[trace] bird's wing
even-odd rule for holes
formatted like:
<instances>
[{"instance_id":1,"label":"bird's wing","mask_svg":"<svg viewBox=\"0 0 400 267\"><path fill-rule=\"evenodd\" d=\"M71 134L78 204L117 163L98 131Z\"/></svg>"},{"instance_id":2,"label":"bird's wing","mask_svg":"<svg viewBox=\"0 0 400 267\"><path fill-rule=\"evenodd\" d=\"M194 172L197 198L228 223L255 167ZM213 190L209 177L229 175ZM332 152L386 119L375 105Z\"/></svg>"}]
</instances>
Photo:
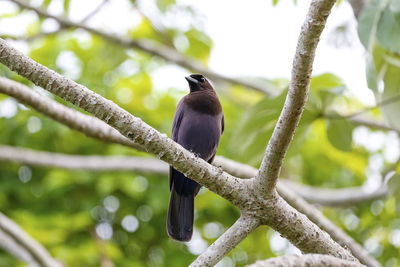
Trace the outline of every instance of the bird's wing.
<instances>
[{"instance_id":1,"label":"bird's wing","mask_svg":"<svg viewBox=\"0 0 400 267\"><path fill-rule=\"evenodd\" d=\"M223 134L225 125L224 119L224 115L222 113L221 127L221 136Z\"/></svg>"},{"instance_id":2,"label":"bird's wing","mask_svg":"<svg viewBox=\"0 0 400 267\"><path fill-rule=\"evenodd\" d=\"M178 104L174 117L173 121L171 137L173 141L178 141L178 136L180 124L181 124L184 113L184 107L183 109L184 104L181 100Z\"/></svg>"}]
</instances>

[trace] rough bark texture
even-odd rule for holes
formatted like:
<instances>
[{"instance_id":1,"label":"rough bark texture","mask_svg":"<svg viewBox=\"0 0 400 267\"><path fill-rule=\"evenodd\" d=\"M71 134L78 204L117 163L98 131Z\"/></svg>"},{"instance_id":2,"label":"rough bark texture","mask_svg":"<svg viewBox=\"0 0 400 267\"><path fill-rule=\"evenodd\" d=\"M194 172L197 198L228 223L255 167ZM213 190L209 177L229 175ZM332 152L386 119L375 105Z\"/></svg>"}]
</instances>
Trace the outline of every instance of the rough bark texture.
<instances>
[{"instance_id":1,"label":"rough bark texture","mask_svg":"<svg viewBox=\"0 0 400 267\"><path fill-rule=\"evenodd\" d=\"M284 106L267 147L257 178L257 182L260 189L267 195L271 193L275 188L280 172L284 157L290 144L303 112L307 98L315 53L319 39L331 9L336 1L332 0L320 0L318 1L312 1L306 18L301 30L293 63L291 78L289 89Z\"/></svg>"},{"instance_id":2,"label":"rough bark texture","mask_svg":"<svg viewBox=\"0 0 400 267\"><path fill-rule=\"evenodd\" d=\"M16 224L11 220L4 215L5 214L0 213L0 232L3 233L14 241L16 246L24 249L38 265L48 267L60 267L63 265L56 260L52 258L45 248L43 247L37 242L33 239ZM4 239L0 243L3 243ZM6 246L2 246L6 248Z\"/></svg>"},{"instance_id":3,"label":"rough bark texture","mask_svg":"<svg viewBox=\"0 0 400 267\"><path fill-rule=\"evenodd\" d=\"M122 45L126 47L138 49L145 52L181 66L188 69L202 74L213 80L232 83L240 85L263 93L269 95L273 95L277 93L271 88L266 87L265 84L261 84L255 81L249 81L242 79L234 78L222 75L214 72L193 60L184 56L171 47L165 46L159 43L156 43L151 40L145 39L135 40L117 36L85 25L81 23L76 23L64 17L54 16L39 8L34 7L22 0L10 0L21 7L35 11L39 15L45 17L54 19L62 25L60 26L67 27L80 28L97 35L105 39Z\"/></svg>"},{"instance_id":4,"label":"rough bark texture","mask_svg":"<svg viewBox=\"0 0 400 267\"><path fill-rule=\"evenodd\" d=\"M122 134L140 146L145 147L148 152L153 154L170 164L176 169L199 182L213 191L235 204L243 203L246 198L246 188L249 181L236 178L226 173L220 168L215 167L209 164L205 161L197 157L170 139L165 134L161 134L156 130L145 123L139 118L133 116L111 101L106 99L83 86L49 69L27 57L7 44L4 40L0 39L0 62L7 66L11 69L34 83L83 109L117 129Z\"/></svg>"},{"instance_id":5,"label":"rough bark texture","mask_svg":"<svg viewBox=\"0 0 400 267\"><path fill-rule=\"evenodd\" d=\"M288 255L270 259L262 261L257 261L256 263L246 266L248 267L360 267L365 266L358 263L340 259L329 255L311 254L306 254L304 255Z\"/></svg>"},{"instance_id":6,"label":"rough bark texture","mask_svg":"<svg viewBox=\"0 0 400 267\"><path fill-rule=\"evenodd\" d=\"M176 169L230 201L240 208L245 217L241 217L231 228L195 261L195 265L212 265L225 255L260 223L269 225L306 253L310 252L331 255L343 259L357 262L350 252L331 239L329 235L323 231L305 216L293 208L276 193L275 188L284 156L291 141L305 105L316 46L320 35L335 0L313 0L301 32L293 65L291 84L280 118L269 143L257 178L242 180L222 171L222 169L208 164L180 146L139 119L133 116L112 102L82 86L35 62L9 46L4 40L0 39L0 62L27 79L96 116L113 127L136 144L170 164ZM39 14L56 19L64 26L81 28L128 47L135 47L192 69L174 50L161 48L148 41L134 41L113 36L85 26L76 24L66 19L54 17L32 7L19 0L11 0L21 6L35 10ZM217 79L204 70L204 75ZM248 172L251 168L246 168L242 173Z\"/></svg>"},{"instance_id":7,"label":"rough bark texture","mask_svg":"<svg viewBox=\"0 0 400 267\"><path fill-rule=\"evenodd\" d=\"M244 239L255 229L260 225L259 220L249 216L242 215L231 227L201 254L190 266L193 267L213 266L217 263L227 254L234 248Z\"/></svg>"},{"instance_id":8,"label":"rough bark texture","mask_svg":"<svg viewBox=\"0 0 400 267\"><path fill-rule=\"evenodd\" d=\"M258 216L274 216L276 211L288 206L283 200L270 202L277 204L284 203L269 213L265 213L266 209L262 206L269 203L249 189L254 179L242 180L223 172L222 168L215 167L196 157L168 138L111 102L92 92L85 87L74 82L50 70L28 58L9 46L5 41L0 39L0 61L21 75L29 79L38 85L93 114L117 129L123 134L140 145L146 148L149 152L159 156L163 160L172 165L179 170L228 200L242 209L251 209ZM327 240L321 238L314 242L319 253L323 253L342 256L348 259L354 259L351 255L320 230L320 236L326 236ZM309 251L309 239L314 237L310 235L306 235L297 242L298 236L304 234L304 228L297 236L292 232L286 235L290 241L297 244L301 250ZM300 220L306 220L303 225L312 225L317 228L313 223L292 208L292 210ZM255 209L251 205L255 203ZM285 230L290 228L281 228Z\"/></svg>"},{"instance_id":9,"label":"rough bark texture","mask_svg":"<svg viewBox=\"0 0 400 267\"><path fill-rule=\"evenodd\" d=\"M331 238L337 242L344 247L350 250L352 254L362 263L372 267L377 267L381 266L379 262L371 256L370 256L366 250L353 239L348 235L341 229L335 225L323 215L321 211L309 204L295 193L288 187L285 187L278 184L278 190L279 194L283 197L294 207L299 211L304 214L312 221L329 234Z\"/></svg>"}]
</instances>

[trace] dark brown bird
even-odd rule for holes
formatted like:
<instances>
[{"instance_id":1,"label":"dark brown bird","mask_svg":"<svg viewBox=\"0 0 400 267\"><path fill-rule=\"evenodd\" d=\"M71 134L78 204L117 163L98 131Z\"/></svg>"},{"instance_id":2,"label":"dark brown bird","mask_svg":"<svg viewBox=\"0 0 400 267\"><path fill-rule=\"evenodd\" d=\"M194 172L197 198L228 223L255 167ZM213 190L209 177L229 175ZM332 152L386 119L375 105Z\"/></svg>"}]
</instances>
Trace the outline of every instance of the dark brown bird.
<instances>
[{"instance_id":1,"label":"dark brown bird","mask_svg":"<svg viewBox=\"0 0 400 267\"><path fill-rule=\"evenodd\" d=\"M224 118L222 108L217 95L213 88L206 78L200 74L193 74L184 78L189 82L190 93L181 99L176 110L173 122L172 131L172 139L201 158L211 163L213 160L222 134L224 130ZM170 237L179 241L190 241L193 231L194 207L194 198L201 187L198 183L185 176L170 166L170 200L167 221L167 231Z\"/></svg>"}]
</instances>

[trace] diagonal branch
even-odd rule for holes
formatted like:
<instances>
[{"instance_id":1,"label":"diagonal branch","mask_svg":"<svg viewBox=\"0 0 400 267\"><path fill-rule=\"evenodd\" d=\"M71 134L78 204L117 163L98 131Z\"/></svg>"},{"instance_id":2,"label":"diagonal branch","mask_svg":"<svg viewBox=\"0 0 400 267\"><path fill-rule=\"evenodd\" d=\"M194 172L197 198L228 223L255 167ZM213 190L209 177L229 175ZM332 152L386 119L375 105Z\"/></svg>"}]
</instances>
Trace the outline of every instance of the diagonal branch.
<instances>
[{"instance_id":1,"label":"diagonal branch","mask_svg":"<svg viewBox=\"0 0 400 267\"><path fill-rule=\"evenodd\" d=\"M253 264L247 265L247 267L297 267L301 266L314 267L360 267L365 266L356 262L340 259L330 255L312 254L307 254L303 255L287 255L269 259L262 261L258 261Z\"/></svg>"},{"instance_id":2,"label":"diagonal branch","mask_svg":"<svg viewBox=\"0 0 400 267\"><path fill-rule=\"evenodd\" d=\"M335 225L328 219L316 208L308 203L294 192L288 187L285 187L278 183L278 190L279 194L283 197L294 207L300 212L304 214L312 221L329 234L333 240L334 240L344 247L349 249L354 256L362 263L372 267L380 267L381 265L374 258L369 255L367 251L341 229Z\"/></svg>"},{"instance_id":3,"label":"diagonal branch","mask_svg":"<svg viewBox=\"0 0 400 267\"><path fill-rule=\"evenodd\" d=\"M231 227L210 246L189 266L193 267L208 266L213 266L217 263L226 255L233 249L255 229L260 225L260 221L250 216L242 215Z\"/></svg>"},{"instance_id":4,"label":"diagonal branch","mask_svg":"<svg viewBox=\"0 0 400 267\"><path fill-rule=\"evenodd\" d=\"M227 166L227 168L232 168L232 173L233 171L242 175L246 175L253 176L256 172L255 170L248 166L244 169L242 164L239 168L236 167L238 166L234 166L232 161L231 161L221 158L217 159L216 158L216 163L219 164L223 164L224 162L228 162L225 167ZM20 58L24 59L28 65L27 69L31 69L29 67L32 62L32 61L28 59L21 54L15 50L11 49L11 51L9 51L10 49L5 42L0 40L0 44L2 44L2 49L0 49L0 55L5 53L5 51L11 52L11 55L17 56L17 59L13 59L19 62ZM44 73L49 72L49 71L42 66L41 66L36 63L33 65L36 67L35 70L36 71L28 72L33 75L33 80L35 80L39 77L43 77ZM238 183L237 185L239 189L234 189L237 190L241 190L242 194L246 194L246 186L241 185ZM70 81L68 79L64 78L60 79L64 82L59 82L60 85L63 86L67 85ZM70 88L71 91L74 91L77 87L79 90L80 86L77 85L76 87L68 87L66 88ZM51 75L55 72L51 72L48 74L52 80L56 79ZM14 65L19 66L21 67L24 66L23 64L19 63ZM113 132L107 131L111 136L115 133ZM5 56L1 57L0 56L0 60L6 58ZM322 242L328 242L324 239L321 239ZM107 135L106 135L102 137L106 139L107 141ZM109 127L108 125L104 124L103 126L105 127ZM9 64L12 66L12 59ZM244 203L248 200L245 199L243 202L241 203ZM296 238L296 235L293 235L292 238ZM240 168L240 172L237 172L238 169ZM15 95L19 96L22 94L17 94ZM306 218L302 217L302 221ZM151 144L148 141L147 145ZM314 230L319 231L318 229L314 229ZM59 89L55 91L59 91L61 89ZM81 100L84 97L80 97ZM97 109L101 109L98 106ZM111 109L105 109L108 111ZM54 117L57 114L53 114ZM286 229L280 229L284 231ZM249 197L248 193L246 196ZM319 240L317 240L318 244ZM87 90L89 89L84 88ZM69 93L72 94L72 92ZM97 100L96 103L98 103ZM205 173L204 170L203 173ZM237 204L240 205L240 203ZM338 249L337 246L336 249ZM88 115L83 115L86 116ZM204 165L207 166L209 165Z\"/></svg>"},{"instance_id":5,"label":"diagonal branch","mask_svg":"<svg viewBox=\"0 0 400 267\"><path fill-rule=\"evenodd\" d=\"M296 130L306 103L315 52L319 39L331 9L336 1L334 0L321 0L317 1L312 1L298 40L296 51L293 63L290 86L285 103L268 145L258 174L256 178L258 186L263 191L265 195L271 194L275 187L279 176L283 160Z\"/></svg>"},{"instance_id":6,"label":"diagonal branch","mask_svg":"<svg viewBox=\"0 0 400 267\"><path fill-rule=\"evenodd\" d=\"M91 91L87 88L39 64L21 53L7 44L4 40L0 39L0 62L19 74L38 85L94 115L105 122L114 127L121 133L140 146L145 147L148 152L158 157L172 166L179 171L235 204L241 203L245 202L247 196L246 191L250 180L242 180L223 172L222 168L214 167L185 149L181 146L145 123L139 118L133 116L114 103Z\"/></svg>"},{"instance_id":7,"label":"diagonal branch","mask_svg":"<svg viewBox=\"0 0 400 267\"><path fill-rule=\"evenodd\" d=\"M121 45L125 47L138 49L151 55L153 55L193 71L201 73L213 80L220 82L228 82L242 86L270 95L277 94L272 88L267 88L265 84L261 84L255 81L251 82L243 79L229 77L212 71L195 61L194 59L186 57L174 49L154 42L152 40L146 39L135 40L124 37L120 37L88 26L81 23L77 23L72 21L67 18L53 15L42 9L34 7L22 0L10 0L21 7L27 9L32 10L41 16L53 19L60 23L62 27L80 28L99 36L107 40Z\"/></svg>"},{"instance_id":8,"label":"diagonal branch","mask_svg":"<svg viewBox=\"0 0 400 267\"><path fill-rule=\"evenodd\" d=\"M34 260L39 266L50 267L61 267L62 265L61 263L51 257L47 250L36 241L33 239L23 230L15 223L0 212L0 232L4 233L13 240L16 244L24 249L31 255Z\"/></svg>"}]
</instances>

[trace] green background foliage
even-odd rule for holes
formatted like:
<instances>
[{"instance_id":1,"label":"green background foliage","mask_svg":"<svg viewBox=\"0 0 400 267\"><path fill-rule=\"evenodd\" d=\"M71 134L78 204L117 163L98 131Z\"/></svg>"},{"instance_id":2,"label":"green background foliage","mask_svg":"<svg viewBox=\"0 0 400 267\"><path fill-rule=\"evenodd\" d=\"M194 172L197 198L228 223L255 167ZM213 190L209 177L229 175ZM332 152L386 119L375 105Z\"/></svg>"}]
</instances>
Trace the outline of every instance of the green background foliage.
<instances>
[{"instance_id":1,"label":"green background foliage","mask_svg":"<svg viewBox=\"0 0 400 267\"><path fill-rule=\"evenodd\" d=\"M24 165L0 161L0 209L48 249L53 256L70 266L100 266L102 257L108 257L118 266L185 266L195 259L197 252L187 245L173 241L166 235L165 222L169 196L167 176L123 171L108 171L98 172L81 170L73 171ZM75 80L116 103L161 132L170 134L173 115L178 100L186 93L173 88L162 90L155 88L150 73L166 65L166 62L137 50L124 49L101 38L78 29L67 29L55 35L50 35L29 41L29 56L40 63ZM382 159L381 171L394 164L383 157L384 148L372 149L355 139L357 132L386 139L390 134L357 126L349 120L338 116L363 108L361 103L350 94L342 80L333 74L327 73L312 78L309 99L294 140L287 155L282 173L282 177L310 185L337 188L360 186L366 181L366 176L374 170L374 156ZM235 85L219 92L224 110L226 126L218 154L258 167L286 97L288 80L264 80L280 90L280 94L272 99ZM371 0L360 17L358 31L360 39L367 51L367 76L370 89L374 91L378 102L398 95L400 88L400 8L396 1ZM28 107L18 104L18 112L10 118L0 118L0 143L10 145L69 154L98 155L132 155L149 157L149 155L119 145L109 144L94 140L55 122ZM398 177L391 180L392 194L386 199L347 208L322 208L325 215L365 247L385 266L400 266L400 221L396 206L400 201ZM206 65L212 48L212 39L192 25L185 31L173 28L156 28L149 19L145 18L128 32L131 38L146 38L175 48L185 55ZM239 217L239 211L225 200L203 188L196 199L195 225L197 246L209 245ZM224 259L222 266L241 266L255 261L283 254L294 249L267 227L260 227L245 240ZM394 127L400 128L398 101L368 113L373 118L387 120ZM197 16L191 7L179 5L172 0L156 0L156 6L163 15L175 9ZM0 266L22 266L25 265L0 249ZM106 224L112 227L113 234L110 239L103 240L96 236L96 227ZM137 228L130 232L121 224L128 214L136 218ZM29 82L0 66L0 74L32 86ZM40 32L42 19L37 19L27 30L27 35L34 35ZM65 56L72 58L77 72L66 69L59 61ZM176 38L186 38L186 47L174 47ZM12 99L0 94L0 106ZM70 1L64 0L64 14L68 15ZM23 10L14 14L1 14L1 18L19 16ZM47 0L42 4L44 8L56 0ZM56 96L56 100L73 108Z\"/></svg>"}]
</instances>

